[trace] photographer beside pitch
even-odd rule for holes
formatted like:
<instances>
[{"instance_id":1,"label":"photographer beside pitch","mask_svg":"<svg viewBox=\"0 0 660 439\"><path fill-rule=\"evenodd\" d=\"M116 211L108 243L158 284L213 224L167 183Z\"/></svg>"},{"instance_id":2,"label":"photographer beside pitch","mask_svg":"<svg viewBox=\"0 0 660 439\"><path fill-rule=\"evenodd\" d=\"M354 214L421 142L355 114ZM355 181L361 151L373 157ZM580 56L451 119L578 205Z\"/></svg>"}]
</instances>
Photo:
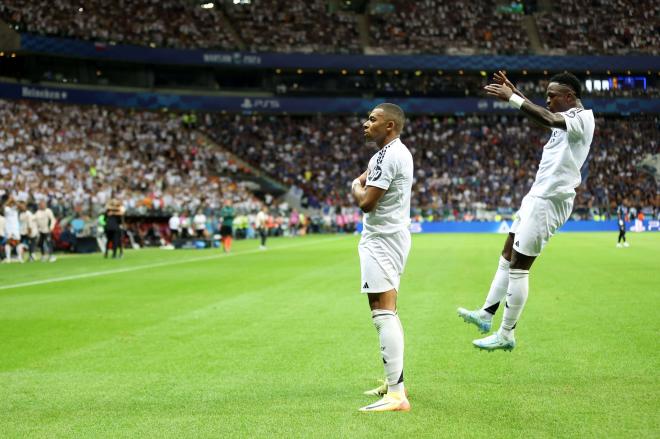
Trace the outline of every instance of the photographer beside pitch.
<instances>
[{"instance_id":1,"label":"photographer beside pitch","mask_svg":"<svg viewBox=\"0 0 660 439\"><path fill-rule=\"evenodd\" d=\"M533 103L522 95L506 77L502 71L495 74L495 83L485 87L487 94L504 101L525 114L534 122L552 130L551 137L545 145L534 183L528 194L524 197L504 246L498 267L485 302L481 309L471 311L459 307L458 313L466 322L474 324L484 333L491 329L492 318L506 294L506 299L503 319L499 330L490 336L472 341L475 347L485 350L512 350L516 345L514 331L528 296L529 271L533 263L555 231L567 221L572 211L575 190L581 183L580 170L587 157L593 137L595 124L592 110L585 110L580 100L581 92L580 81L570 73L557 74L551 78L546 91L547 109Z\"/></svg>"},{"instance_id":2,"label":"photographer beside pitch","mask_svg":"<svg viewBox=\"0 0 660 439\"><path fill-rule=\"evenodd\" d=\"M384 394L383 399L359 409L364 412L405 411L411 410L404 387L403 366L404 342L403 329L397 313L397 294L399 289L400 277L403 272L411 244L409 228L411 190L413 179L413 157L399 138L405 122L405 115L401 108L393 104L383 103L373 109L364 125L364 134L368 143L375 142L379 150L369 161L368 170L352 182L352 195L364 214L362 237L358 247L361 269L361 293L367 293L373 321L379 335L381 352L387 381L383 387L365 393L375 395Z\"/></svg>"}]
</instances>

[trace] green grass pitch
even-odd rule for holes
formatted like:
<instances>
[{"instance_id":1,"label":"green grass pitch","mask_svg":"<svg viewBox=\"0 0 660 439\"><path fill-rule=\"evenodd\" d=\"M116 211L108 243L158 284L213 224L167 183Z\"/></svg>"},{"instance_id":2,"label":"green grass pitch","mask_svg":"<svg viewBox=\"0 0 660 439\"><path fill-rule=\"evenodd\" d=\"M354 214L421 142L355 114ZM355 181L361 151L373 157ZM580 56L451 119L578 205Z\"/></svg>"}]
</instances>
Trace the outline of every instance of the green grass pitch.
<instances>
[{"instance_id":1,"label":"green grass pitch","mask_svg":"<svg viewBox=\"0 0 660 439\"><path fill-rule=\"evenodd\" d=\"M377 339L365 297L360 294L357 236L329 236L271 240L268 251L257 251L258 241L236 242L233 255L222 255L218 250L188 251L141 250L128 252L124 260L103 260L99 255L62 257L56 264L0 265L0 437L183 438L211 437L316 438L415 438L660 437L660 262L660 233L630 234L631 248L615 248L616 233L557 234L531 270L529 299L516 333L518 345L513 352L478 352L470 344L479 334L455 315L456 306L480 307L494 272L504 235L415 235L398 303L406 337L405 373L412 409L410 413L363 414L356 409L374 400L361 394L383 375Z\"/></svg>"}]
</instances>

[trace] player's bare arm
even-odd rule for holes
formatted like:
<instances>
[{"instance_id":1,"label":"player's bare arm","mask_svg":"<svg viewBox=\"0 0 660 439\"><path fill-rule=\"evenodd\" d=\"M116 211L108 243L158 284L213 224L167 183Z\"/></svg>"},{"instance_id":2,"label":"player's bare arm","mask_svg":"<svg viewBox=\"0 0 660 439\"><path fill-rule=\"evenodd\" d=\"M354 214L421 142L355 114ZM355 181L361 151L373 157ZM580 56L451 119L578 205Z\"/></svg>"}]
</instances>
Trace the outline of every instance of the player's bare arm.
<instances>
[{"instance_id":1,"label":"player's bare arm","mask_svg":"<svg viewBox=\"0 0 660 439\"><path fill-rule=\"evenodd\" d=\"M382 197L386 191L386 190L373 186L366 186L362 183L362 175L353 181L352 186L352 194L356 203L364 213L368 213L375 209L378 202ZM366 172L363 176L364 176L366 183Z\"/></svg>"},{"instance_id":2,"label":"player's bare arm","mask_svg":"<svg viewBox=\"0 0 660 439\"><path fill-rule=\"evenodd\" d=\"M520 110L528 116L533 121L549 128L557 128L566 130L566 124L564 119L560 114L554 113L525 99L520 106ZM486 85L485 89L488 95L504 101L509 101L514 93L512 89L505 84L495 84ZM554 98L553 91L548 90L548 101Z\"/></svg>"},{"instance_id":3,"label":"player's bare arm","mask_svg":"<svg viewBox=\"0 0 660 439\"><path fill-rule=\"evenodd\" d=\"M366 171L358 177L358 179L360 182L361 186L363 186L363 188L366 184L366 182L368 171Z\"/></svg>"},{"instance_id":4,"label":"player's bare arm","mask_svg":"<svg viewBox=\"0 0 660 439\"><path fill-rule=\"evenodd\" d=\"M530 102L528 98L518 89L515 86L507 77L504 71L500 70L494 74L494 81L499 84L503 84L509 87L513 92L513 93ZM549 129L548 127L531 119L532 123L540 127L545 129Z\"/></svg>"}]
</instances>

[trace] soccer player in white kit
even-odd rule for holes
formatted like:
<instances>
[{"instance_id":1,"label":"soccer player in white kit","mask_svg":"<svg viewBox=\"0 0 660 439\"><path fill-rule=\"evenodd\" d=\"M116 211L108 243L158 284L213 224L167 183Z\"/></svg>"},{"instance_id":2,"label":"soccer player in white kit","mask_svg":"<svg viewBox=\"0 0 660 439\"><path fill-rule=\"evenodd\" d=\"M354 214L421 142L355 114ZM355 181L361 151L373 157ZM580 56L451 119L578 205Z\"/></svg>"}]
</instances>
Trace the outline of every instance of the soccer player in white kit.
<instances>
[{"instance_id":1,"label":"soccer player in white kit","mask_svg":"<svg viewBox=\"0 0 660 439\"><path fill-rule=\"evenodd\" d=\"M581 89L580 81L570 73L557 74L551 78L546 91L547 109L534 104L523 96L507 78L502 71L495 74L495 83L484 87L489 95L508 102L515 108L519 109L533 121L552 130L551 137L545 145L535 180L529 192L524 198L505 244L499 264L484 305L480 309L472 311L462 308L458 308L458 313L466 322L474 324L484 333L491 329L492 318L506 294L506 299L503 319L499 330L490 336L472 341L475 347L490 351L498 349L511 351L516 345L514 331L528 296L528 279L531 266L555 231L567 221L572 211L576 188L581 184L580 170L587 157L593 137L595 125L593 111L584 109L580 101Z\"/></svg>"},{"instance_id":2,"label":"soccer player in white kit","mask_svg":"<svg viewBox=\"0 0 660 439\"><path fill-rule=\"evenodd\" d=\"M364 412L407 411L411 409L404 386L403 369L404 339L402 326L397 313L397 293L411 244L409 228L410 222L410 202L413 177L413 156L399 138L405 122L405 115L401 108L393 104L383 103L373 109L364 125L364 132L367 142L374 142L380 150L369 161L368 170L352 182L352 192L354 199L364 213L362 236L358 247L361 269L361 292L367 294L374 324L379 335L381 352L386 376L386 384L380 393L378 388L366 393L375 395L382 393L383 399L359 409Z\"/></svg>"},{"instance_id":3,"label":"soccer player in white kit","mask_svg":"<svg viewBox=\"0 0 660 439\"><path fill-rule=\"evenodd\" d=\"M5 249L6 259L2 262L7 263L11 263L11 250L13 246L16 250L17 256L19 262L23 263L23 247L20 243L21 238L20 234L19 215L15 199L10 195L6 201L4 206L5 226L5 236L6 240Z\"/></svg>"}]
</instances>

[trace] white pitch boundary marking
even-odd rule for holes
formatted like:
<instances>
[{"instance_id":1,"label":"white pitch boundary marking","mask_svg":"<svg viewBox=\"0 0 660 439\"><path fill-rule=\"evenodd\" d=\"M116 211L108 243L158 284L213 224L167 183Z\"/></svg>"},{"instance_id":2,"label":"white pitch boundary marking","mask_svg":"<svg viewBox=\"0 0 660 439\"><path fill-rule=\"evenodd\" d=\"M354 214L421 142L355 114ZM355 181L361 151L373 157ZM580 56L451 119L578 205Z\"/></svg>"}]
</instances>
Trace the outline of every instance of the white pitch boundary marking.
<instances>
[{"instance_id":1,"label":"white pitch boundary marking","mask_svg":"<svg viewBox=\"0 0 660 439\"><path fill-rule=\"evenodd\" d=\"M220 254L196 258L158 263L138 266L124 268L113 270L101 271L60 277L20 283L9 285L0 286L0 290L5 290L38 285L60 282L121 273L136 271L144 269L148 269L181 264L204 261L214 259L232 257L265 252L259 249L254 249L238 253ZM329 242L345 238L353 235L346 235L319 241L319 240L310 241L274 248L268 248L267 252L306 246L313 244L317 244L324 241Z\"/></svg>"}]
</instances>

